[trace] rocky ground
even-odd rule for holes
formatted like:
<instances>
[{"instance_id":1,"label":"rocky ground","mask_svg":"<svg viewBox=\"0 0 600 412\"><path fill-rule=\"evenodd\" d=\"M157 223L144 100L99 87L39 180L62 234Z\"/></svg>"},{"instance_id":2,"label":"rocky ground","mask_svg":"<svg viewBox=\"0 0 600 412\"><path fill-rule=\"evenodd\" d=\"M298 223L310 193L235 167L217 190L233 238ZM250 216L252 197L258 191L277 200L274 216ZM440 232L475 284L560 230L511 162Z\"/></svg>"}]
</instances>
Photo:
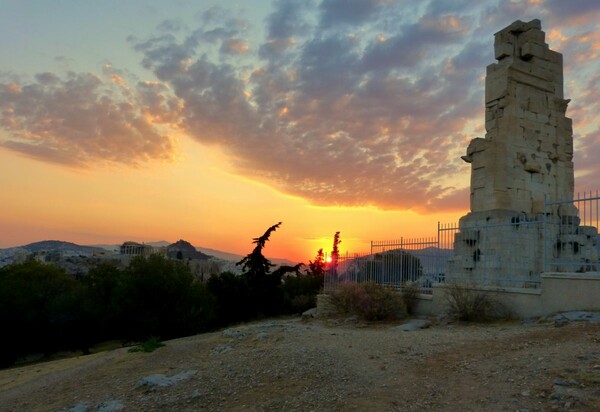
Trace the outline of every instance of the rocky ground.
<instances>
[{"instance_id":1,"label":"rocky ground","mask_svg":"<svg viewBox=\"0 0 600 412\"><path fill-rule=\"evenodd\" d=\"M400 323L369 325L351 319L317 320L284 319L258 322L213 333L169 341L153 353L132 353L124 348L92 355L31 365L0 371L0 411L198 411L321 411L346 410L369 411L497 411L600 410L600 324L569 320L481 325L440 324L421 329L404 326Z\"/></svg>"}]
</instances>

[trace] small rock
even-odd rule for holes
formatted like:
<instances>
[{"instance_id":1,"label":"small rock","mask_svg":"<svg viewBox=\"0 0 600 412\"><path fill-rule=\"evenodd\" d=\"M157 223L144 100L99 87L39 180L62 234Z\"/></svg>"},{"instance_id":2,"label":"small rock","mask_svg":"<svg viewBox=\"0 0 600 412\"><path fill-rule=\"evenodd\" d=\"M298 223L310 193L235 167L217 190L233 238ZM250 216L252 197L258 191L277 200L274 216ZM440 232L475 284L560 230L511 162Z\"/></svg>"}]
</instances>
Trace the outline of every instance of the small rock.
<instances>
[{"instance_id":1,"label":"small rock","mask_svg":"<svg viewBox=\"0 0 600 412\"><path fill-rule=\"evenodd\" d=\"M67 410L67 412L87 412L89 409L88 405L85 403L78 403Z\"/></svg>"},{"instance_id":2,"label":"small rock","mask_svg":"<svg viewBox=\"0 0 600 412\"><path fill-rule=\"evenodd\" d=\"M243 332L237 329L227 329L223 331L223 336L238 339L242 338L245 336Z\"/></svg>"},{"instance_id":3,"label":"small rock","mask_svg":"<svg viewBox=\"0 0 600 412\"><path fill-rule=\"evenodd\" d=\"M231 345L218 345L211 350L211 354L222 354L230 351L234 349L233 348Z\"/></svg>"},{"instance_id":4,"label":"small rock","mask_svg":"<svg viewBox=\"0 0 600 412\"><path fill-rule=\"evenodd\" d=\"M309 309L302 313L302 319L305 320L311 319L316 317L317 312L317 308L316 307L314 308Z\"/></svg>"},{"instance_id":5,"label":"small rock","mask_svg":"<svg viewBox=\"0 0 600 412\"><path fill-rule=\"evenodd\" d=\"M100 403L97 407L95 411L102 412L110 412L119 411L124 409L124 405L122 401L118 400L111 400Z\"/></svg>"},{"instance_id":6,"label":"small rock","mask_svg":"<svg viewBox=\"0 0 600 412\"><path fill-rule=\"evenodd\" d=\"M395 330L408 332L417 330L427 328L431 326L431 321L424 319L411 319L404 323L404 324L394 328Z\"/></svg>"},{"instance_id":7,"label":"small rock","mask_svg":"<svg viewBox=\"0 0 600 412\"><path fill-rule=\"evenodd\" d=\"M195 370L190 370L186 371L183 371L175 375L168 377L163 374L158 374L150 375L141 379L138 383L138 387L144 386L153 387L167 387L171 386L176 383L190 378L198 372Z\"/></svg>"},{"instance_id":8,"label":"small rock","mask_svg":"<svg viewBox=\"0 0 600 412\"><path fill-rule=\"evenodd\" d=\"M526 390L521 392L521 396L525 397L529 397L530 395L530 391Z\"/></svg>"},{"instance_id":9,"label":"small rock","mask_svg":"<svg viewBox=\"0 0 600 412\"><path fill-rule=\"evenodd\" d=\"M269 338L269 334L265 332L261 332L257 334L256 333L255 339L258 340L265 340Z\"/></svg>"}]
</instances>

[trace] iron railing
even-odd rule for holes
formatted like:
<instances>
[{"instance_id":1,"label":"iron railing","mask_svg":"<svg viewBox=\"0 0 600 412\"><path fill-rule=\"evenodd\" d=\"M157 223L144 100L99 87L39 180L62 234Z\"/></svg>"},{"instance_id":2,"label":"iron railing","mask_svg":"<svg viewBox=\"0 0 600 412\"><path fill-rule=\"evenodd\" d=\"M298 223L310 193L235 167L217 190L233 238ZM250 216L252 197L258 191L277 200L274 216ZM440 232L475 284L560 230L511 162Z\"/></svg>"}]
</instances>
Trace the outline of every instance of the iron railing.
<instances>
[{"instance_id":1,"label":"iron railing","mask_svg":"<svg viewBox=\"0 0 600 412\"><path fill-rule=\"evenodd\" d=\"M390 241L372 241L370 253L343 255L329 265L325 278L325 288L330 290L342 281L371 281L392 287L400 288L408 282L416 282L424 293L430 293L433 284L451 280L505 288L539 288L541 284L541 274L548 271L575 272L587 272L600 270L597 226L600 222L600 195L589 192L566 201L544 201L544 214L530 215L516 213L506 222L487 224L460 225L438 223L437 237L423 238L402 238Z\"/></svg>"}]
</instances>

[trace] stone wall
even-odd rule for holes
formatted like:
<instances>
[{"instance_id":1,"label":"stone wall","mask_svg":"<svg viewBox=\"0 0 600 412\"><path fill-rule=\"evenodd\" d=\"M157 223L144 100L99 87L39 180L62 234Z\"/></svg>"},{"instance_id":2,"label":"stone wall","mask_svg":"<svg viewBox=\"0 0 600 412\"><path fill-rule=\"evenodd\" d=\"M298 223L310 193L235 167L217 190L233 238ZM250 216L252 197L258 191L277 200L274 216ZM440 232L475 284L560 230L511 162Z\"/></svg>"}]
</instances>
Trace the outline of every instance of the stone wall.
<instances>
[{"instance_id":1,"label":"stone wall","mask_svg":"<svg viewBox=\"0 0 600 412\"><path fill-rule=\"evenodd\" d=\"M600 311L600 273L585 274L577 273L548 273L541 276L542 285L541 289L519 288L502 288L484 287L474 288L475 291L487 294L510 311L513 316L520 318L542 317L560 312L579 311ZM447 310L446 285L440 284L434 286L432 295L422 295L416 306L416 314L422 316L434 316L443 315Z\"/></svg>"}]
</instances>

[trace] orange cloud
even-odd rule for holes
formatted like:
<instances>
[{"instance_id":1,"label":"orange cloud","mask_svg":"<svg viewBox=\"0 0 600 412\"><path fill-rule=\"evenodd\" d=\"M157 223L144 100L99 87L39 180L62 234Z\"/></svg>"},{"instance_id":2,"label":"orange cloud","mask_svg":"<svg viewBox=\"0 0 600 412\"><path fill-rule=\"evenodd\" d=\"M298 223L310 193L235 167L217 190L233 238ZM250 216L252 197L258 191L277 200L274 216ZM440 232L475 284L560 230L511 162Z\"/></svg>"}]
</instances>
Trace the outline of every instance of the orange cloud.
<instances>
[{"instance_id":1,"label":"orange cloud","mask_svg":"<svg viewBox=\"0 0 600 412\"><path fill-rule=\"evenodd\" d=\"M130 93L123 77L113 72L104 79L92 73L70 73L63 79L52 73L37 74L35 82L20 84L0 84L0 126L8 132L8 137L0 141L1 146L38 159L74 166L90 166L95 163L113 162L136 166L149 160L171 160L174 153L174 143L170 138L159 133L152 123L145 118L138 99Z\"/></svg>"}]
</instances>

